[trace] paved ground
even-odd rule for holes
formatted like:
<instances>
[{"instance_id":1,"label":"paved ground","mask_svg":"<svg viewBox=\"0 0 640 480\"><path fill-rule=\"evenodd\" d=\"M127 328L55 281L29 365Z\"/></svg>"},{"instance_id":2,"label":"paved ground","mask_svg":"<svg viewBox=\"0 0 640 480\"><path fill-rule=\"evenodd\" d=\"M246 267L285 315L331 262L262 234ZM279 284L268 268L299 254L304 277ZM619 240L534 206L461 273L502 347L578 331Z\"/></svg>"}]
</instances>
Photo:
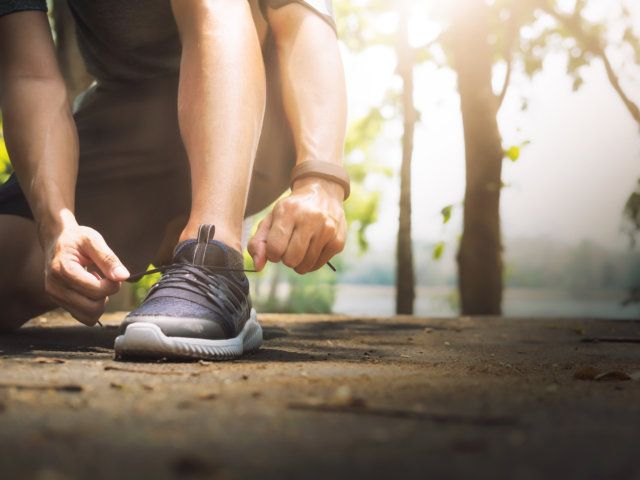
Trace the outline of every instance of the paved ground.
<instances>
[{"instance_id":1,"label":"paved ground","mask_svg":"<svg viewBox=\"0 0 640 480\"><path fill-rule=\"evenodd\" d=\"M379 319L309 316L262 316L267 340L259 352L239 361L224 363L125 363L113 361L111 349L120 315L106 317L105 328L85 328L57 315L39 319L15 334L0 337L0 478L49 480L119 478L309 479L542 478L640 479L640 342L640 322L543 320L386 318ZM589 341L596 337L621 342Z\"/></svg>"}]
</instances>

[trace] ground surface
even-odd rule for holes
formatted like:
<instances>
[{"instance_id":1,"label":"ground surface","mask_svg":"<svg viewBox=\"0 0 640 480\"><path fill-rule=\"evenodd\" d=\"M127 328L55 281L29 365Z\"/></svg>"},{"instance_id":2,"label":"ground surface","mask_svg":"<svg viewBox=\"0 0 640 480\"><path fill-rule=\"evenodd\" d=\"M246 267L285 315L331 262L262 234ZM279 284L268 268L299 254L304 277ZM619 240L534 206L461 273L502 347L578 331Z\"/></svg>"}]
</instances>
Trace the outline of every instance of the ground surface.
<instances>
[{"instance_id":1,"label":"ground surface","mask_svg":"<svg viewBox=\"0 0 640 480\"><path fill-rule=\"evenodd\" d=\"M112 346L120 314L111 314L102 328L87 329L59 316L38 319L17 333L0 337L0 478L41 480L125 478L316 479L535 478L640 479L640 342L640 322L478 319L439 320L411 318L364 319L339 317L263 315L266 341L261 351L242 360L224 363L125 363L112 360ZM624 340L619 343L587 341L594 337Z\"/></svg>"}]
</instances>

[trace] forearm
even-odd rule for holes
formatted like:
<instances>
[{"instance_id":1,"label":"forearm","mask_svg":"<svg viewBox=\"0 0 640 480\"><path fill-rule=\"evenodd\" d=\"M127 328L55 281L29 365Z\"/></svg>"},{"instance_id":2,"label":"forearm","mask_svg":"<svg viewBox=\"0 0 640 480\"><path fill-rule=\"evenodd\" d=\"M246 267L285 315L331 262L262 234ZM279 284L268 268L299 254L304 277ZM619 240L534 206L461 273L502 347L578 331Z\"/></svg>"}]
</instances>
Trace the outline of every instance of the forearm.
<instances>
[{"instance_id":1,"label":"forearm","mask_svg":"<svg viewBox=\"0 0 640 480\"><path fill-rule=\"evenodd\" d=\"M64 83L61 78L52 78L23 75L6 75L2 82L2 107L5 138L12 163L38 226L40 238L51 237L60 231L66 222L73 221L75 188L78 160L78 141L74 122L71 113Z\"/></svg>"},{"instance_id":2,"label":"forearm","mask_svg":"<svg viewBox=\"0 0 640 480\"><path fill-rule=\"evenodd\" d=\"M292 4L276 10L269 10L269 21L275 37L280 65L285 110L293 133L297 155L297 163L309 160L317 160L342 164L346 124L346 91L343 67L335 33L323 20L306 8L298 4Z\"/></svg>"},{"instance_id":3,"label":"forearm","mask_svg":"<svg viewBox=\"0 0 640 480\"><path fill-rule=\"evenodd\" d=\"M75 185L78 161L78 142L65 85L57 64L54 45L47 17L43 12L28 11L10 14L0 18L0 106L3 114L4 134L11 161L29 203L38 226L41 241L51 238L60 232L65 223L73 222Z\"/></svg>"},{"instance_id":4,"label":"forearm","mask_svg":"<svg viewBox=\"0 0 640 480\"><path fill-rule=\"evenodd\" d=\"M335 32L313 12L298 4L290 4L282 8L269 10L268 16L276 41L281 71L284 105L294 138L298 165L309 160L342 164L346 123L346 97L344 75ZM278 201L273 210L260 224L256 233L249 243L249 250L257 270L261 270L267 261L282 262L301 274L316 270L344 248L346 236L346 225L343 203L346 192L339 183L316 176L308 176L296 180L290 195Z\"/></svg>"}]
</instances>

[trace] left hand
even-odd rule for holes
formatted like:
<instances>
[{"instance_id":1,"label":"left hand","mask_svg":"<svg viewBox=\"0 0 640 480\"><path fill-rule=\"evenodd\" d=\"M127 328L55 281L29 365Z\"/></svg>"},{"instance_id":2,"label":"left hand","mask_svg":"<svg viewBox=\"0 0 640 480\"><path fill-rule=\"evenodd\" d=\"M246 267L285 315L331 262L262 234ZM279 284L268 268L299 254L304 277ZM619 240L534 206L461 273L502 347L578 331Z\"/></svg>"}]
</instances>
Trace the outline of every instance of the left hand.
<instances>
[{"instance_id":1,"label":"left hand","mask_svg":"<svg viewBox=\"0 0 640 480\"><path fill-rule=\"evenodd\" d=\"M277 202L273 210L261 221L255 234L248 244L248 250L253 259L256 270L261 271L268 260L276 263L281 261L301 275L316 270L325 264L336 254L343 250L346 239L346 223L343 205L344 192L341 186L331 181L313 177L308 177L296 181L290 195Z\"/></svg>"}]
</instances>

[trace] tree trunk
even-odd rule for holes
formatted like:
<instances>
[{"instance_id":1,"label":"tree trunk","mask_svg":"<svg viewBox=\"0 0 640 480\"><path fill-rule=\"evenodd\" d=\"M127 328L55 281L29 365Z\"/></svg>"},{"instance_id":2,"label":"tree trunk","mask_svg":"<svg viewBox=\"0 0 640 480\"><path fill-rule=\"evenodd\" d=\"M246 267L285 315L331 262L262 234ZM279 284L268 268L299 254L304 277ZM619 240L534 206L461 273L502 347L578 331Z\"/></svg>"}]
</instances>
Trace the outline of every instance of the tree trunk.
<instances>
[{"instance_id":1,"label":"tree trunk","mask_svg":"<svg viewBox=\"0 0 640 480\"><path fill-rule=\"evenodd\" d=\"M492 89L492 69L493 57L489 42L489 8L484 0L464 0L457 7L450 33L450 37L455 69L457 73L464 132L466 163L466 189L465 193L463 233L458 255L459 283L462 315L501 315L503 285L503 274L500 216L501 171L504 154L496 117L499 103Z\"/></svg>"},{"instance_id":2,"label":"tree trunk","mask_svg":"<svg viewBox=\"0 0 640 480\"><path fill-rule=\"evenodd\" d=\"M414 83L413 75L414 67L413 53L409 44L408 33L409 1L402 0L400 6L400 21L398 31L397 56L398 60L398 70L403 82L402 105L404 128L402 143L402 159L400 180L399 225L397 244L396 299L396 314L413 314L415 294L415 279L413 261L411 222L411 163L413 152L413 143L416 120L416 114L413 101Z\"/></svg>"},{"instance_id":3,"label":"tree trunk","mask_svg":"<svg viewBox=\"0 0 640 480\"><path fill-rule=\"evenodd\" d=\"M80 53L76 39L74 20L70 11L66 0L54 0L53 5L54 24L56 40L56 51L61 72L65 80L71 101L80 93L90 85L92 79L86 70L85 65Z\"/></svg>"}]
</instances>

